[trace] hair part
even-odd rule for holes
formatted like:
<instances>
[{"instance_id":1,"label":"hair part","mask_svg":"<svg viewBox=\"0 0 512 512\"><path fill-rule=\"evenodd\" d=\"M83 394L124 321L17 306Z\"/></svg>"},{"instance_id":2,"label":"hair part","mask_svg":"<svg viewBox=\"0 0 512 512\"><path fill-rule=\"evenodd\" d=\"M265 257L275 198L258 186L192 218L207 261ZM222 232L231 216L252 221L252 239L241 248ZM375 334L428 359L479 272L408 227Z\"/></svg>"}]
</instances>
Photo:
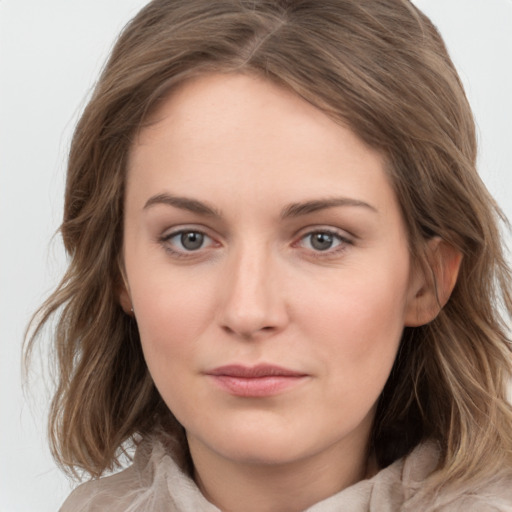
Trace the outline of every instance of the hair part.
<instances>
[{"instance_id":1,"label":"hair part","mask_svg":"<svg viewBox=\"0 0 512 512\"><path fill-rule=\"evenodd\" d=\"M395 365L379 400L371 442L381 468L404 455L425 438L436 439L441 448L441 461L429 484L433 490L449 483L478 481L512 466L512 411L507 399L507 386L512 372L507 323L512 312L511 277L503 252L497 221L505 220L476 173L476 143L474 122L463 88L439 33L428 19L407 0L293 0L153 0L126 26L118 41L76 129L69 157L64 214L61 232L71 263L59 287L42 307L26 353L50 317L59 316L54 336L59 378L48 424L53 455L60 464L74 472L79 467L95 477L116 466L120 449L129 441L150 433L160 424L184 443L183 430L162 401L146 368L135 322L117 303L122 279L120 269L125 174L132 140L176 86L205 73L251 73L288 88L340 123L347 125L365 142L382 152L406 223L412 257L427 271L426 243L437 235L463 254L459 278L449 302L429 325L405 329Z\"/></svg>"}]
</instances>

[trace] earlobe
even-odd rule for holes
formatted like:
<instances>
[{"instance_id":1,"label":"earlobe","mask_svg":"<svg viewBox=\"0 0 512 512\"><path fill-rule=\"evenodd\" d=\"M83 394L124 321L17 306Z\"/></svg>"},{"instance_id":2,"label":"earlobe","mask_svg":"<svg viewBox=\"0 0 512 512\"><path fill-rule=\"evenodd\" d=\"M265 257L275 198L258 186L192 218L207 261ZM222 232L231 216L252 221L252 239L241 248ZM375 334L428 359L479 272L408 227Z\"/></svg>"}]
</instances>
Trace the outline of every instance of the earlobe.
<instances>
[{"instance_id":1,"label":"earlobe","mask_svg":"<svg viewBox=\"0 0 512 512\"><path fill-rule=\"evenodd\" d=\"M128 315L133 316L133 307L131 297L127 280L124 270L122 266L120 266L120 270L121 282L118 288L118 296L119 302L124 312Z\"/></svg>"},{"instance_id":2,"label":"earlobe","mask_svg":"<svg viewBox=\"0 0 512 512\"><path fill-rule=\"evenodd\" d=\"M423 271L418 271L417 277L414 281L414 286L407 307L405 319L405 326L415 327L429 323L435 318L448 301L456 283L462 259L460 251L439 237L435 237L428 241L427 256L430 271L427 276Z\"/></svg>"},{"instance_id":3,"label":"earlobe","mask_svg":"<svg viewBox=\"0 0 512 512\"><path fill-rule=\"evenodd\" d=\"M119 291L119 302L122 308L125 313L131 316L133 316L132 302L128 291L124 285L123 283Z\"/></svg>"}]
</instances>

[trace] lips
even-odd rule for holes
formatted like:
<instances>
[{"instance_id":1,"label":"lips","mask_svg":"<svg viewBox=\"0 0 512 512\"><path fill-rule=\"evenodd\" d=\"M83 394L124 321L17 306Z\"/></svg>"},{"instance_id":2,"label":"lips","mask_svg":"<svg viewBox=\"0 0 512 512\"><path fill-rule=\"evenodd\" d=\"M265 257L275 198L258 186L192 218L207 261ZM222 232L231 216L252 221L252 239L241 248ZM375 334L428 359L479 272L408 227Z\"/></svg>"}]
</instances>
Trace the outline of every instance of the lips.
<instances>
[{"instance_id":1,"label":"lips","mask_svg":"<svg viewBox=\"0 0 512 512\"><path fill-rule=\"evenodd\" d=\"M262 364L260 365L249 367L241 365L229 365L216 368L206 373L219 388L233 395L243 397L268 397L279 394L296 386L305 380L308 376L307 374L278 366Z\"/></svg>"}]
</instances>

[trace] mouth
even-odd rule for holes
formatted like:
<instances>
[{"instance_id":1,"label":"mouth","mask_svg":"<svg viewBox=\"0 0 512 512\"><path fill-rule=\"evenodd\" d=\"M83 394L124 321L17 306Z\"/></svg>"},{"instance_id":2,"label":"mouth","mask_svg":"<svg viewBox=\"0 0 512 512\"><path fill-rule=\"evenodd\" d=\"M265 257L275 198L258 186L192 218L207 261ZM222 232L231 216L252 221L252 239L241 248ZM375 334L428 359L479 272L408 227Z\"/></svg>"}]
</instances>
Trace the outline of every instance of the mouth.
<instances>
[{"instance_id":1,"label":"mouth","mask_svg":"<svg viewBox=\"0 0 512 512\"><path fill-rule=\"evenodd\" d=\"M241 397L251 397L255 398L268 397L279 394L292 388L303 382L308 376L307 374L293 370L273 365L262 364L256 366L232 365L222 366L206 372L206 375L212 379L215 384L223 390L233 395Z\"/></svg>"}]
</instances>

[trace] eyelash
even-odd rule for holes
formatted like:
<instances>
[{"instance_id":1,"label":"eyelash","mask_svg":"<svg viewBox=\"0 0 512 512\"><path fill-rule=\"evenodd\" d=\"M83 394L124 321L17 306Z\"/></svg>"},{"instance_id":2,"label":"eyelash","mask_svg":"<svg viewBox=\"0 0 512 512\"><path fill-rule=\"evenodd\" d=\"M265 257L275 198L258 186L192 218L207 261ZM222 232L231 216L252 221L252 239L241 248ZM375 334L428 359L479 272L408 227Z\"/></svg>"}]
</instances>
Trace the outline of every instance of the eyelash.
<instances>
[{"instance_id":1,"label":"eyelash","mask_svg":"<svg viewBox=\"0 0 512 512\"><path fill-rule=\"evenodd\" d=\"M305 249L309 251L312 257L319 258L327 258L336 256L345 251L348 245L353 245L353 241L349 238L332 229L313 229L301 235L299 239L291 245L294 247L300 246L307 238L316 235L328 235L339 242L334 248L328 248L325 250ZM186 229L180 229L164 235L159 238L159 242L164 246L164 249L174 257L179 258L189 258L199 255L201 250L206 248L202 246L195 250L177 250L169 243L173 238L187 234L197 234L214 243L208 245L215 245L215 240L202 230L188 228Z\"/></svg>"},{"instance_id":2,"label":"eyelash","mask_svg":"<svg viewBox=\"0 0 512 512\"><path fill-rule=\"evenodd\" d=\"M302 244L308 237L312 237L314 235L327 235L338 241L338 243L334 248L330 248L323 250L307 249L311 252L311 256L315 258L326 258L338 256L347 249L347 245L352 245L353 241L339 232L331 229L315 229L309 231L300 237L298 241L293 244L294 247Z\"/></svg>"},{"instance_id":3,"label":"eyelash","mask_svg":"<svg viewBox=\"0 0 512 512\"><path fill-rule=\"evenodd\" d=\"M173 248L170 242L173 238L187 234L194 234L203 236L205 239L209 239L213 242L215 241L203 231L199 229L182 229L166 234L159 239L159 241L164 247L164 249L174 257L181 258L189 258L194 256L198 254L201 249L205 247L201 247L196 250L177 250Z\"/></svg>"}]
</instances>

